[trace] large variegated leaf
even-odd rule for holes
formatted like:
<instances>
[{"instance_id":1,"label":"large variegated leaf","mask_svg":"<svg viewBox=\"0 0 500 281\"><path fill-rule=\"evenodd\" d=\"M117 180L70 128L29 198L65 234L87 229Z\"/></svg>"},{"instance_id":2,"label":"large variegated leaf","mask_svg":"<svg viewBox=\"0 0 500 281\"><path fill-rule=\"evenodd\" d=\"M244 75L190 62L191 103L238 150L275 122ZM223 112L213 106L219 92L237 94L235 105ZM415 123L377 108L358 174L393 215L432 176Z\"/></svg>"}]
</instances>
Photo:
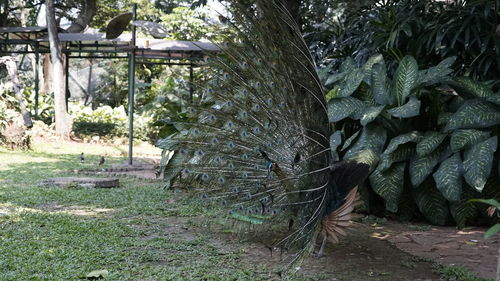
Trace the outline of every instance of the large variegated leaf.
<instances>
[{"instance_id":1,"label":"large variegated leaf","mask_svg":"<svg viewBox=\"0 0 500 281\"><path fill-rule=\"evenodd\" d=\"M422 140L417 144L416 149L418 156L424 156L430 153L436 149L442 142L446 137L448 135L437 132L432 131L427 133L426 134Z\"/></svg>"},{"instance_id":2,"label":"large variegated leaf","mask_svg":"<svg viewBox=\"0 0 500 281\"><path fill-rule=\"evenodd\" d=\"M479 212L477 207L477 203L474 202L470 199L480 198L482 194L478 192L464 182L460 201L456 202L450 202L450 212L454 219L459 229L464 228L467 222L474 222Z\"/></svg>"},{"instance_id":3,"label":"large variegated leaf","mask_svg":"<svg viewBox=\"0 0 500 281\"><path fill-rule=\"evenodd\" d=\"M366 84L371 85L371 77L372 69L375 64L384 64L384 60L382 55L379 54L371 56L363 66L362 69L364 76L363 80Z\"/></svg>"},{"instance_id":4,"label":"large variegated leaf","mask_svg":"<svg viewBox=\"0 0 500 281\"><path fill-rule=\"evenodd\" d=\"M325 83L326 86L330 85L345 78L345 76L349 73L345 72L338 72L340 73L336 73L329 76Z\"/></svg>"},{"instance_id":5,"label":"large variegated leaf","mask_svg":"<svg viewBox=\"0 0 500 281\"><path fill-rule=\"evenodd\" d=\"M364 149L351 154L348 158L344 156L344 160L351 160L358 163L364 163L370 166L370 169L374 169L377 164L379 160L379 157L377 153L376 153L371 149Z\"/></svg>"},{"instance_id":6,"label":"large variegated leaf","mask_svg":"<svg viewBox=\"0 0 500 281\"><path fill-rule=\"evenodd\" d=\"M486 100L495 104L500 105L500 92L497 92L497 93L487 97Z\"/></svg>"},{"instance_id":7,"label":"large variegated leaf","mask_svg":"<svg viewBox=\"0 0 500 281\"><path fill-rule=\"evenodd\" d=\"M364 86L360 86L359 90L356 91L352 96L364 102L366 107L379 106L379 104L374 100L372 92L370 88L366 87L363 85Z\"/></svg>"},{"instance_id":8,"label":"large variegated leaf","mask_svg":"<svg viewBox=\"0 0 500 281\"><path fill-rule=\"evenodd\" d=\"M371 75L371 87L375 101L382 105L392 104L392 100L390 94L388 85L387 76L385 65L381 63L376 63L378 64L373 65Z\"/></svg>"},{"instance_id":9,"label":"large variegated leaf","mask_svg":"<svg viewBox=\"0 0 500 281\"><path fill-rule=\"evenodd\" d=\"M447 201L441 194L437 189L433 180L428 179L417 188L413 188L412 191L414 199L420 211L429 222L436 225L445 225L449 217Z\"/></svg>"},{"instance_id":10,"label":"large variegated leaf","mask_svg":"<svg viewBox=\"0 0 500 281\"><path fill-rule=\"evenodd\" d=\"M455 153L450 157L442 162L441 163L437 171L433 175L437 187L445 198L450 201L456 201L460 200L462 189L462 162L459 153Z\"/></svg>"},{"instance_id":11,"label":"large variegated leaf","mask_svg":"<svg viewBox=\"0 0 500 281\"><path fill-rule=\"evenodd\" d=\"M352 143L357 137L361 132L361 128L347 139L345 141L341 148L341 151L343 151L350 147L350 146Z\"/></svg>"},{"instance_id":12,"label":"large variegated leaf","mask_svg":"<svg viewBox=\"0 0 500 281\"><path fill-rule=\"evenodd\" d=\"M384 152L384 154L388 154L396 150L399 145L409 142L419 142L421 141L423 137L421 133L417 131L413 131L408 133L401 135L392 138L389 144Z\"/></svg>"},{"instance_id":13,"label":"large variegated leaf","mask_svg":"<svg viewBox=\"0 0 500 281\"><path fill-rule=\"evenodd\" d=\"M157 141L156 146L164 150L172 151L177 149L177 145L179 144L179 140L171 137L167 137Z\"/></svg>"},{"instance_id":14,"label":"large variegated leaf","mask_svg":"<svg viewBox=\"0 0 500 281\"><path fill-rule=\"evenodd\" d=\"M418 84L432 85L433 84L438 83L444 80L448 80L449 79L448 75L452 73L453 71L451 67L455 61L456 57L449 57L440 62L437 66L431 67L425 70L419 71L419 75Z\"/></svg>"},{"instance_id":15,"label":"large variegated leaf","mask_svg":"<svg viewBox=\"0 0 500 281\"><path fill-rule=\"evenodd\" d=\"M403 104L408 96L410 95L411 91L416 85L418 78L418 65L416 61L413 57L409 56L405 56L401 61L396 71L394 79L395 86L394 88L397 99L399 105Z\"/></svg>"},{"instance_id":16,"label":"large variegated leaf","mask_svg":"<svg viewBox=\"0 0 500 281\"><path fill-rule=\"evenodd\" d=\"M384 171L392 165L392 163L409 160L410 158L414 156L416 151L415 144L411 143L404 143L406 144L399 145L397 149L396 150L392 152L387 154L385 153L381 154L380 160L381 160L378 167L381 171Z\"/></svg>"},{"instance_id":17,"label":"large variegated leaf","mask_svg":"<svg viewBox=\"0 0 500 281\"><path fill-rule=\"evenodd\" d=\"M450 146L453 152L456 152L469 147L475 144L480 141L487 139L490 135L490 132L486 131L482 131L474 129L459 129L461 130L454 131L451 135L450 142Z\"/></svg>"},{"instance_id":18,"label":"large variegated leaf","mask_svg":"<svg viewBox=\"0 0 500 281\"><path fill-rule=\"evenodd\" d=\"M360 69L355 69L351 71L344 77L344 78L340 84L338 84L338 85L340 89L337 96L340 97L346 97L351 96L354 91L358 88L360 84L363 80L363 75L364 77L363 71Z\"/></svg>"},{"instance_id":19,"label":"large variegated leaf","mask_svg":"<svg viewBox=\"0 0 500 281\"><path fill-rule=\"evenodd\" d=\"M342 97L333 99L328 102L328 117L330 122L337 122L353 115L357 113L363 112L365 106L363 102L355 98L351 97Z\"/></svg>"},{"instance_id":20,"label":"large variegated leaf","mask_svg":"<svg viewBox=\"0 0 500 281\"><path fill-rule=\"evenodd\" d=\"M369 149L373 150L376 154L381 153L384 146L387 134L384 128L371 124L364 127L360 137L354 145L348 150L344 156L345 158L349 158L357 152L365 149Z\"/></svg>"},{"instance_id":21,"label":"large variegated leaf","mask_svg":"<svg viewBox=\"0 0 500 281\"><path fill-rule=\"evenodd\" d=\"M397 212L398 208L398 203L403 190L404 180L404 172L406 163L397 163L384 172L377 169L369 176L370 183L374 191L382 197L385 201L386 209L392 212Z\"/></svg>"},{"instance_id":22,"label":"large variegated leaf","mask_svg":"<svg viewBox=\"0 0 500 281\"><path fill-rule=\"evenodd\" d=\"M342 132L339 130L337 130L331 135L329 140L330 148L331 150L335 151L337 148L342 142Z\"/></svg>"},{"instance_id":23,"label":"large variegated leaf","mask_svg":"<svg viewBox=\"0 0 500 281\"><path fill-rule=\"evenodd\" d=\"M381 113L385 106L383 105L379 106L373 106L367 107L360 120L361 125L364 126L371 122Z\"/></svg>"},{"instance_id":24,"label":"large variegated leaf","mask_svg":"<svg viewBox=\"0 0 500 281\"><path fill-rule=\"evenodd\" d=\"M332 155L335 161L339 159L338 155L337 148L341 145L342 141L341 131L340 130L336 130L330 137L329 142Z\"/></svg>"},{"instance_id":25,"label":"large variegated leaf","mask_svg":"<svg viewBox=\"0 0 500 281\"><path fill-rule=\"evenodd\" d=\"M330 90L325 96L325 100L328 102L333 99L336 98L337 98L338 92L339 92L339 88L338 87L334 87L336 88Z\"/></svg>"},{"instance_id":26,"label":"large variegated leaf","mask_svg":"<svg viewBox=\"0 0 500 281\"><path fill-rule=\"evenodd\" d=\"M440 112L438 116L437 124L441 126L444 125L449 122L449 120L453 114L454 113L448 112Z\"/></svg>"},{"instance_id":27,"label":"large variegated leaf","mask_svg":"<svg viewBox=\"0 0 500 281\"><path fill-rule=\"evenodd\" d=\"M355 69L356 68L356 64L353 58L349 57L347 57L342 63L340 67L340 72L349 72Z\"/></svg>"},{"instance_id":28,"label":"large variegated leaf","mask_svg":"<svg viewBox=\"0 0 500 281\"><path fill-rule=\"evenodd\" d=\"M177 152L175 152L166 165L162 165L160 168L163 173L163 180L165 183L164 189L169 189L171 186L171 182L181 171L182 170L181 165L183 163L189 158L186 154L182 154ZM162 157L163 160L166 157Z\"/></svg>"},{"instance_id":29,"label":"large variegated leaf","mask_svg":"<svg viewBox=\"0 0 500 281\"><path fill-rule=\"evenodd\" d=\"M427 155L423 156L418 156L411 160L409 169L410 177L411 182L414 187L418 187L433 171L434 167L437 165L442 149L438 149Z\"/></svg>"},{"instance_id":30,"label":"large variegated leaf","mask_svg":"<svg viewBox=\"0 0 500 281\"><path fill-rule=\"evenodd\" d=\"M415 97L411 97L409 101L405 104L401 106L397 107L387 110L388 113L395 117L400 118L408 118L412 117L417 116L420 114L420 110L421 102Z\"/></svg>"},{"instance_id":31,"label":"large variegated leaf","mask_svg":"<svg viewBox=\"0 0 500 281\"><path fill-rule=\"evenodd\" d=\"M466 98L470 98L477 97L485 98L494 95L493 91L489 87L484 84L469 77L455 77L450 84L460 95Z\"/></svg>"},{"instance_id":32,"label":"large variegated leaf","mask_svg":"<svg viewBox=\"0 0 500 281\"><path fill-rule=\"evenodd\" d=\"M500 107L497 106L488 102L477 99L466 101L451 117L444 130L448 132L458 129L465 128L484 128L500 124Z\"/></svg>"},{"instance_id":33,"label":"large variegated leaf","mask_svg":"<svg viewBox=\"0 0 500 281\"><path fill-rule=\"evenodd\" d=\"M482 191L487 181L491 171L493 162L494 152L496 151L498 143L498 136L493 136L493 137L478 143L471 148L465 151L463 164L464 170L464 177L467 183L478 191Z\"/></svg>"}]
</instances>

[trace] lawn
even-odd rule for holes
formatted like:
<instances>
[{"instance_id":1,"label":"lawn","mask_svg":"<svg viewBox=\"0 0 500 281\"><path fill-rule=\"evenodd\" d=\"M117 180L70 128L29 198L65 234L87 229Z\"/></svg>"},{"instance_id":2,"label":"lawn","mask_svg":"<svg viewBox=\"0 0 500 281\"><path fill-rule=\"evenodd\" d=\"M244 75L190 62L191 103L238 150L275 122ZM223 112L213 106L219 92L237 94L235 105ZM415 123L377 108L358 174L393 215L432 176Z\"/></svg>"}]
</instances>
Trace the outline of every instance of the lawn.
<instances>
[{"instance_id":1,"label":"lawn","mask_svg":"<svg viewBox=\"0 0 500 281\"><path fill-rule=\"evenodd\" d=\"M113 153L96 146L86 151L86 160L83 164L78 161L79 150L74 150L70 144L64 144L54 153L54 147L45 147L46 153L40 148L28 152L0 150L0 280L80 280L93 270L106 270L110 273L106 280L186 280L213 279L214 274L223 279L264 279L267 273L255 267L249 274L249 267L238 267L238 253L221 250L211 242L208 236L194 233L187 237L177 230L179 224L188 229L189 220L165 219L169 217L195 217L203 214L203 210L195 205L186 205L180 201L173 206L167 202L177 201L178 195L160 188L158 183L135 179L121 179L122 187L112 189L62 188L36 186L37 182L48 177L61 176L71 174L72 170L97 166L100 155ZM105 165L124 162L124 157L108 156Z\"/></svg>"},{"instance_id":2,"label":"lawn","mask_svg":"<svg viewBox=\"0 0 500 281\"><path fill-rule=\"evenodd\" d=\"M243 239L233 234L202 205L186 196L185 191L174 191L162 190L160 182L130 178L121 178L121 187L108 189L39 186L38 182L49 177L72 176L74 170L96 168L101 155L106 155L105 167L125 162L121 149L111 146L86 145L73 143L48 143L35 146L33 151L10 151L0 147L0 280L83 280L92 271L105 270L109 273L103 280L281 280L272 265L280 258L275 256L271 257L267 249L250 238ZM417 259L394 248L385 241L381 241L362 233L354 236L333 250L329 248L330 257L323 259L307 259L299 273L289 280L409 280L438 278L437 274L432 272L432 262L424 259ZM86 151L85 163L80 163L78 156L81 151ZM150 147L144 147L141 153L159 152Z\"/></svg>"}]
</instances>

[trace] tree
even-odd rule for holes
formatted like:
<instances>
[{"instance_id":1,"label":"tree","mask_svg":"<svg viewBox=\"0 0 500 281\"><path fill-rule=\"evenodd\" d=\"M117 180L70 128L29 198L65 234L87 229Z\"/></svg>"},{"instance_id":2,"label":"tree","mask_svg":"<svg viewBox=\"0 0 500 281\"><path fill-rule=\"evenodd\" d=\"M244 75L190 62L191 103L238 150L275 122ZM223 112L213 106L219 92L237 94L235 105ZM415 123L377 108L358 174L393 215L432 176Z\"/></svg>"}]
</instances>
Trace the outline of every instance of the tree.
<instances>
[{"instance_id":1,"label":"tree","mask_svg":"<svg viewBox=\"0 0 500 281\"><path fill-rule=\"evenodd\" d=\"M66 30L67 32L78 33L83 31L89 24L92 20L97 8L96 4L96 0L86 0L78 16L73 22L70 27Z\"/></svg>"},{"instance_id":2,"label":"tree","mask_svg":"<svg viewBox=\"0 0 500 281\"><path fill-rule=\"evenodd\" d=\"M56 130L57 135L63 138L68 138L72 128L72 121L67 111L65 89L65 85L63 61L63 56L59 39L55 15L54 0L47 0L46 4L47 16L47 25L49 38L51 59L52 65L53 81L54 103Z\"/></svg>"}]
</instances>

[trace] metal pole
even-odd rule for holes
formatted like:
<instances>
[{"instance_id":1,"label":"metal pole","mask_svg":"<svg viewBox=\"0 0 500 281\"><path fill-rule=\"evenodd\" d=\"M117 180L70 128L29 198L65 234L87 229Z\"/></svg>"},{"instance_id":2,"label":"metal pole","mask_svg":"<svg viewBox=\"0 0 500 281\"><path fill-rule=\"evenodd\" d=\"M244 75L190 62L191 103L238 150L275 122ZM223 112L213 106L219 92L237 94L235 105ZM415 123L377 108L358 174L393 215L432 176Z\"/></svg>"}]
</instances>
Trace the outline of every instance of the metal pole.
<instances>
[{"instance_id":1,"label":"metal pole","mask_svg":"<svg viewBox=\"0 0 500 281\"><path fill-rule=\"evenodd\" d=\"M35 86L34 84L35 92L35 120L38 120L39 118L38 114L39 96L39 49L38 42L36 42L35 45L35 76L34 80Z\"/></svg>"},{"instance_id":2,"label":"metal pole","mask_svg":"<svg viewBox=\"0 0 500 281\"><path fill-rule=\"evenodd\" d=\"M189 96L191 105L193 102L193 95L194 91L193 84L193 76L194 78L193 71L193 66L191 63L189 67L190 72L189 81L189 90L190 96Z\"/></svg>"},{"instance_id":3,"label":"metal pole","mask_svg":"<svg viewBox=\"0 0 500 281\"><path fill-rule=\"evenodd\" d=\"M66 110L68 113L68 101L70 96L69 89L69 54L66 54L65 57L65 88L66 106Z\"/></svg>"},{"instance_id":4,"label":"metal pole","mask_svg":"<svg viewBox=\"0 0 500 281\"><path fill-rule=\"evenodd\" d=\"M132 29L131 50L129 53L128 86L128 107L129 121L128 119L129 127L129 141L128 162L129 166L133 164L133 126L134 102L135 80L135 59L136 37L136 29L135 25L132 25ZM133 4L132 9L132 20L136 21L136 14L137 4Z\"/></svg>"}]
</instances>

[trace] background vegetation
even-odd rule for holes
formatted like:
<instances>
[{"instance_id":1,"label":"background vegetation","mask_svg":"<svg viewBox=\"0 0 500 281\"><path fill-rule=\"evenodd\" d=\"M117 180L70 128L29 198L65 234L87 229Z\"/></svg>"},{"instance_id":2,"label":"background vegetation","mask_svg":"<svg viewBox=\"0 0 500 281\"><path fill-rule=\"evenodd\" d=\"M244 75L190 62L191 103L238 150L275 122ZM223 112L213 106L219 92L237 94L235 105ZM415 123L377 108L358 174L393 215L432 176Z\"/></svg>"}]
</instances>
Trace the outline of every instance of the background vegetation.
<instances>
[{"instance_id":1,"label":"background vegetation","mask_svg":"<svg viewBox=\"0 0 500 281\"><path fill-rule=\"evenodd\" d=\"M329 116L337 131L331 136L331 144L338 159L363 161L371 165L372 173L362 189L368 211L378 213L397 213L400 218L406 220L421 215L434 224L444 225L454 221L459 227L489 219L485 216L487 205L469 202L473 198L499 198L500 190L498 141L500 118L500 68L500 47L498 3L494 1L418 1L404 0L370 3L353 9L343 6L344 12L333 20L319 25L309 25L310 32L306 36L319 63L324 84L328 88Z\"/></svg>"},{"instance_id":2,"label":"background vegetation","mask_svg":"<svg viewBox=\"0 0 500 281\"><path fill-rule=\"evenodd\" d=\"M337 131L331 138L332 153L340 160L355 160L370 163L373 172L362 189L366 204L365 211L381 215L394 213L404 220L422 217L435 224L456 223L460 228L469 223L493 223L485 214L486 204L469 202L471 198L500 199L499 159L498 144L500 117L500 78L499 4L493 0L422 1L410 0L374 1L290 0L285 2L299 22L318 66L319 72L327 92L330 120ZM137 65L137 113L135 135L153 143L175 131L169 120L183 118L189 98L189 71L184 67ZM142 0L110 1L98 1L98 11L90 26L102 31L111 17L129 10L132 3L139 3L139 19L156 21L170 30L167 39L186 40L222 39L219 30L226 29L227 19L216 17L205 8L206 1L154 1ZM96 136L112 138L126 135L127 62L97 61L94 66L105 70L98 77L99 83L86 105L73 104L69 107L75 119L73 130L81 138ZM7 21L9 25L20 25L25 11L28 23L34 24L40 6L38 2L23 1L23 6L12 0L6 2L13 7ZM0 134L18 110L15 100L9 90L8 79L2 73L4 85L0 99ZM33 113L32 69L26 59L20 61L20 78L28 106ZM53 100L50 94L42 94L40 104L40 119L50 125L53 121ZM58 17L72 21L69 6L80 7L84 1L56 2ZM196 98L202 91L206 75L202 69L194 72ZM82 62L79 67L88 67Z\"/></svg>"}]
</instances>

